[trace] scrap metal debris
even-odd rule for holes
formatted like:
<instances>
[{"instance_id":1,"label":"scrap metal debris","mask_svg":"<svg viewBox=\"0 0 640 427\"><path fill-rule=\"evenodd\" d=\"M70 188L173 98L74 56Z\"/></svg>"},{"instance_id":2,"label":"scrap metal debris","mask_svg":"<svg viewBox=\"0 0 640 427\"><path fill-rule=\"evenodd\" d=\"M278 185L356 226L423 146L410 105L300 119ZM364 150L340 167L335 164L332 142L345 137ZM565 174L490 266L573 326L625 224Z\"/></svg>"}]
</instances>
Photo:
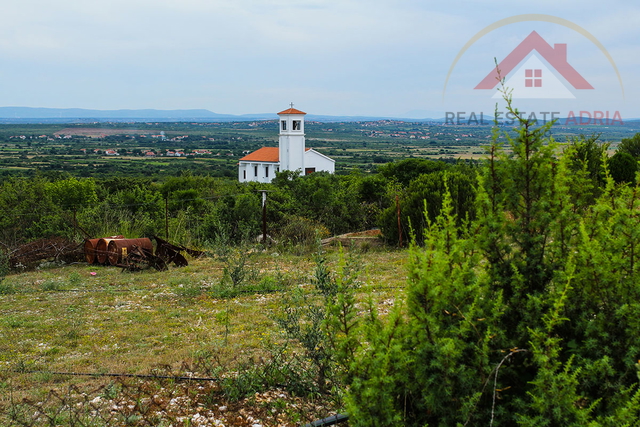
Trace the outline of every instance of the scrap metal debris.
<instances>
[{"instance_id":1,"label":"scrap metal debris","mask_svg":"<svg viewBox=\"0 0 640 427\"><path fill-rule=\"evenodd\" d=\"M169 254L173 252L179 253L181 251L185 251L191 256L197 258L203 255L205 253L202 251L195 250L181 246L174 245L162 239L157 236L154 236L155 241L156 239L157 245L156 254L160 256L165 250Z\"/></svg>"},{"instance_id":2,"label":"scrap metal debris","mask_svg":"<svg viewBox=\"0 0 640 427\"><path fill-rule=\"evenodd\" d=\"M138 271L149 268L153 268L159 271L164 271L168 269L167 264L161 257L155 255L148 248L136 245L133 245L127 255L120 264L116 264L116 266L123 268L123 271Z\"/></svg>"},{"instance_id":3,"label":"scrap metal debris","mask_svg":"<svg viewBox=\"0 0 640 427\"><path fill-rule=\"evenodd\" d=\"M196 257L202 256L203 252L176 245L154 235L156 243L155 255L150 239L125 239L120 236L112 236L107 238L86 240L85 249L86 259L96 261L100 264L109 264L123 268L123 271L138 271L151 268L161 271L167 270L169 264L173 264L178 267L188 266L188 261L181 252L185 252L191 256ZM94 251L96 256L86 252Z\"/></svg>"},{"instance_id":4,"label":"scrap metal debris","mask_svg":"<svg viewBox=\"0 0 640 427\"><path fill-rule=\"evenodd\" d=\"M38 266L44 261L71 263L81 261L83 256L82 245L62 237L52 237L37 240L20 246L8 252L9 260L9 264L11 268L33 268Z\"/></svg>"},{"instance_id":5,"label":"scrap metal debris","mask_svg":"<svg viewBox=\"0 0 640 427\"><path fill-rule=\"evenodd\" d=\"M167 270L170 263L178 267L188 266L188 262L183 253L184 252L193 257L203 256L203 252L177 245L155 236L156 245L155 254L150 239L125 239L121 236L111 236L100 239L87 239L81 244L62 237L54 237L39 239L6 251L10 268L30 269L38 267L44 262L69 263L86 261L90 263L111 264L130 271L137 271L149 268L153 268L159 271Z\"/></svg>"},{"instance_id":6,"label":"scrap metal debris","mask_svg":"<svg viewBox=\"0 0 640 427\"><path fill-rule=\"evenodd\" d=\"M156 236L153 236L157 243L156 251L156 255L162 258L168 262L166 263L173 263L179 267L188 265L188 262L184 256L179 252L182 250L186 250L186 248L174 245Z\"/></svg>"}]
</instances>

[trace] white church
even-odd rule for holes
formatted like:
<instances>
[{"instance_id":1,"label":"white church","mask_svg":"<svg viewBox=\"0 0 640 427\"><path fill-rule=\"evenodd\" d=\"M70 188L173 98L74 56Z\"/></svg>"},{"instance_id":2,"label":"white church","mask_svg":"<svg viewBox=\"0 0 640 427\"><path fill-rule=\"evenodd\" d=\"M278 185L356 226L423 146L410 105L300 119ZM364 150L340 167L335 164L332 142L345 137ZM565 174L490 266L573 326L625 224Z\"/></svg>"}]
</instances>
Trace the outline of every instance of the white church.
<instances>
[{"instance_id":1,"label":"white church","mask_svg":"<svg viewBox=\"0 0 640 427\"><path fill-rule=\"evenodd\" d=\"M297 171L306 175L315 172L323 171L334 173L336 161L314 150L305 148L304 119L305 112L295 109L292 103L289 109L279 112L279 142L278 147L263 147L247 155L239 160L239 173L238 177L240 182L254 181L268 184L275 177L275 173L281 171Z\"/></svg>"}]
</instances>

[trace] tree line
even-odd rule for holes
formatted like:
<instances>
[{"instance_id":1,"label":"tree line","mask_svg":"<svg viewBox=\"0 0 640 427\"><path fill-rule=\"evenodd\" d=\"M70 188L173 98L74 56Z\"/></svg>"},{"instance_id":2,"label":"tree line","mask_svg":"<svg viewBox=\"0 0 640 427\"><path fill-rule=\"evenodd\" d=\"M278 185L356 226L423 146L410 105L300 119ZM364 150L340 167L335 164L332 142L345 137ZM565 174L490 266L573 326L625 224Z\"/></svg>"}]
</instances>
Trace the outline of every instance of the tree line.
<instances>
[{"instance_id":1,"label":"tree line","mask_svg":"<svg viewBox=\"0 0 640 427\"><path fill-rule=\"evenodd\" d=\"M239 183L232 178L193 174L187 171L163 180L135 177L78 178L66 173L37 173L33 178L7 177L0 184L0 205L4 213L0 219L0 241L6 249L35 239L57 236L78 239L118 234L134 237L157 235L168 237L179 243L203 246L220 239L234 244L261 234L262 210L259 190L268 191L267 228L274 239L296 243L318 234L326 236L380 227L388 244L408 243L411 235L419 241L423 240L423 231L440 213L445 193L451 195L451 206L459 224L475 220L477 213L476 200L480 167L477 163L459 161L455 163L410 158L380 165L375 173L366 174L355 171L347 175L314 174L303 176L287 171L278 174L271 184ZM632 138L624 139L612 157L607 156L608 144L598 142L597 135L573 139L564 149L572 173L588 176L589 189L582 192L583 203L591 203L606 187L606 172L618 183L634 183L640 152L640 133Z\"/></svg>"},{"instance_id":2,"label":"tree line","mask_svg":"<svg viewBox=\"0 0 640 427\"><path fill-rule=\"evenodd\" d=\"M122 234L128 237L163 236L168 232L170 238L178 243L203 246L222 239L231 244L254 238L261 233L262 215L260 190L266 190L268 230L274 239L294 243L314 238L317 232L321 237L379 227L396 229L388 232L391 239L398 234L395 218L395 196L401 193L405 204L407 190L418 177L423 180L430 175L435 182L441 182L445 170L471 183L476 168L465 164L454 165L426 160L409 159L383 166L377 174L352 173L348 175L312 174L304 177L292 172L281 172L271 184L239 183L233 179L185 173L160 181L136 177L78 178L66 173L37 173L33 178L7 177L0 184L0 204L4 213L0 219L0 241L6 249L37 239L58 236L76 239ZM408 221L403 219L403 227L408 231Z\"/></svg>"}]
</instances>

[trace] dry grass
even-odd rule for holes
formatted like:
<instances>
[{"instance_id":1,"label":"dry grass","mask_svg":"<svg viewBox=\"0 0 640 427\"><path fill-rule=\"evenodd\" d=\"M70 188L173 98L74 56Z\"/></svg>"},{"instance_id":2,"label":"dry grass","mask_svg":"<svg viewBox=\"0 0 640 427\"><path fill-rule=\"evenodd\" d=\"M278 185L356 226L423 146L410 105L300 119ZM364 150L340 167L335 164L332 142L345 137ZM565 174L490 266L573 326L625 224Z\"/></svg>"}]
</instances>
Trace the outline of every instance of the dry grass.
<instances>
[{"instance_id":1,"label":"dry grass","mask_svg":"<svg viewBox=\"0 0 640 427\"><path fill-rule=\"evenodd\" d=\"M158 369L182 372L204 354L213 355L218 364L230 370L262 356L269 345L282 341L283 337L274 320L288 291L296 287L309 285L315 266L310 256L283 255L267 252L252 254L245 268L257 273L256 282L280 283L280 291L267 293L247 292L234 297L213 297L223 281L224 260L211 258L191 260L188 267L162 272L148 270L135 273L121 272L119 268L82 265L49 268L5 277L3 284L13 291L0 294L0 397L0 410L8 404L6 390L10 389L13 401L45 395L51 388L60 390L72 384L79 386L98 386L109 381L102 378L55 375L28 371L146 374ZM383 312L391 305L406 283L406 252L371 251L357 254L361 268L362 298L372 295L380 304ZM329 261L333 266L338 262L338 253L330 248Z\"/></svg>"}]
</instances>

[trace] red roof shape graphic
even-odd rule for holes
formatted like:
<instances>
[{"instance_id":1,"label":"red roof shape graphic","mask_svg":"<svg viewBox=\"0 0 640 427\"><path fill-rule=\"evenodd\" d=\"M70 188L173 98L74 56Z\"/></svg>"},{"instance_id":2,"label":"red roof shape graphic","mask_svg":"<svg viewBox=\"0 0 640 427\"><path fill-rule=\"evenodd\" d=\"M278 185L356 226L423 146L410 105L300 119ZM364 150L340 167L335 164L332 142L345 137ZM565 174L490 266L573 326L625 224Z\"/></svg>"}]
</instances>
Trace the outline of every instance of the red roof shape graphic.
<instances>
[{"instance_id":1,"label":"red roof shape graphic","mask_svg":"<svg viewBox=\"0 0 640 427\"><path fill-rule=\"evenodd\" d=\"M498 70L500 70L501 77L505 77L534 49L554 68L576 89L594 89L567 61L567 43L555 44L553 48L535 31L531 32L511 53L498 64L497 69L493 69L474 89L493 89L499 82Z\"/></svg>"}]
</instances>

